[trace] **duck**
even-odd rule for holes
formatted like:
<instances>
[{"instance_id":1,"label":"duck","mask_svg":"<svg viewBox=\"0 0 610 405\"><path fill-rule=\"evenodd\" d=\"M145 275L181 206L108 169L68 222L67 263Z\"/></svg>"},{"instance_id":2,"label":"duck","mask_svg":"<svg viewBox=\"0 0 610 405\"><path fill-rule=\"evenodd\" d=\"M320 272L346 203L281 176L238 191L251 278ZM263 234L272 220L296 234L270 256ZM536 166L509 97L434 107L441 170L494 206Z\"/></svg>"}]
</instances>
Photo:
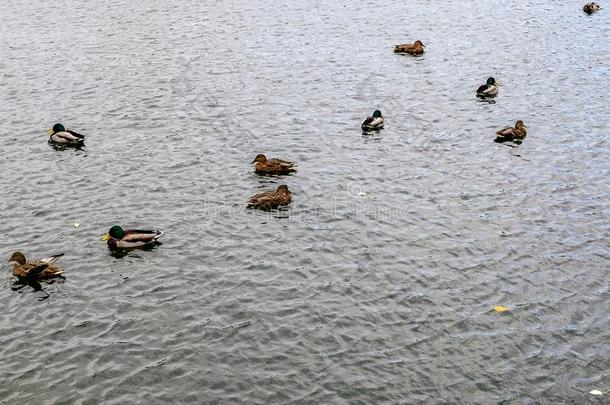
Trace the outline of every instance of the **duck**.
<instances>
[{"instance_id":1,"label":"duck","mask_svg":"<svg viewBox=\"0 0 610 405\"><path fill-rule=\"evenodd\" d=\"M276 191L268 191L256 194L251 197L248 201L248 208L256 208L264 210L268 210L277 208L280 206L287 205L291 203L291 193L286 185L280 185Z\"/></svg>"},{"instance_id":2,"label":"duck","mask_svg":"<svg viewBox=\"0 0 610 405\"><path fill-rule=\"evenodd\" d=\"M163 232L158 230L125 230L120 226L114 224L102 238L103 241L107 241L107 245L111 250L139 248L153 246L161 243L156 240L163 235Z\"/></svg>"},{"instance_id":3,"label":"duck","mask_svg":"<svg viewBox=\"0 0 610 405\"><path fill-rule=\"evenodd\" d=\"M383 129L384 125L384 119L380 110L375 110L372 116L369 116L364 119L361 124L362 131L371 131Z\"/></svg>"},{"instance_id":4,"label":"duck","mask_svg":"<svg viewBox=\"0 0 610 405\"><path fill-rule=\"evenodd\" d=\"M66 146L80 146L84 145L85 137L82 135L71 130L66 130L64 126L60 123L56 123L52 128L48 130L49 136L49 142L53 144L61 145Z\"/></svg>"},{"instance_id":5,"label":"duck","mask_svg":"<svg viewBox=\"0 0 610 405\"><path fill-rule=\"evenodd\" d=\"M496 132L496 137L495 141L500 143L508 141L512 141L516 143L520 144L527 134L527 128L524 124L522 120L517 120L514 127L507 127L500 130Z\"/></svg>"},{"instance_id":6,"label":"duck","mask_svg":"<svg viewBox=\"0 0 610 405\"><path fill-rule=\"evenodd\" d=\"M258 154L255 158L251 163L255 163L255 173L263 175L284 175L296 171L296 165L291 162L279 159L267 159L264 154Z\"/></svg>"},{"instance_id":7,"label":"duck","mask_svg":"<svg viewBox=\"0 0 610 405\"><path fill-rule=\"evenodd\" d=\"M424 48L425 46L419 39L412 44L407 44L395 45L394 52L397 53L407 53L413 55L420 55L424 53Z\"/></svg>"},{"instance_id":8,"label":"duck","mask_svg":"<svg viewBox=\"0 0 610 405\"><path fill-rule=\"evenodd\" d=\"M12 274L20 279L31 282L48 279L56 277L60 277L63 272L61 268L55 265L54 262L64 255L63 253L54 255L43 259L27 262L25 255L18 251L11 255L8 261L14 263Z\"/></svg>"},{"instance_id":9,"label":"duck","mask_svg":"<svg viewBox=\"0 0 610 405\"><path fill-rule=\"evenodd\" d=\"M583 6L583 11L588 14L590 15L598 11L601 7L597 4L594 2L590 2L592 3L588 3Z\"/></svg>"},{"instance_id":10,"label":"duck","mask_svg":"<svg viewBox=\"0 0 610 405\"><path fill-rule=\"evenodd\" d=\"M494 97L498 94L498 85L493 77L489 77L484 85L479 86L476 92L476 96L481 98Z\"/></svg>"}]
</instances>

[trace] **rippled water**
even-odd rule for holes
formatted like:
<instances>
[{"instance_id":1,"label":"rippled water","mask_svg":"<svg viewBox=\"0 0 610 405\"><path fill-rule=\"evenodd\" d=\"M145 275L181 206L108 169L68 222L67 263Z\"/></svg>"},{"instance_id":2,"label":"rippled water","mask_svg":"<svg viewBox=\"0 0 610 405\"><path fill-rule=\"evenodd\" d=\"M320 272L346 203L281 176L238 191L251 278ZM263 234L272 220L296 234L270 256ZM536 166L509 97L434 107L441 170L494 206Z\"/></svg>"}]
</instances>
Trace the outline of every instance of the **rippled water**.
<instances>
[{"instance_id":1,"label":"rippled water","mask_svg":"<svg viewBox=\"0 0 610 405\"><path fill-rule=\"evenodd\" d=\"M610 389L609 246L609 10L586 17L578 2L507 1L419 2L369 1L360 6L347 2L179 1L25 2L5 0L2 7L0 85L2 127L0 255L7 258L16 249L33 258L64 251L65 281L16 291L6 263L0 289L0 403L189 403L579 403L604 401L588 395L591 389ZM164 229L163 246L114 258L99 238L114 224ZM243 209L248 196L284 183L294 192L289 211L269 214ZM249 162L260 152L298 162L300 171L282 179L256 177ZM47 146L45 129L57 121L88 136L85 149L60 151ZM519 119L529 126L528 138L517 149L493 143L494 131ZM361 135L359 121L377 107L384 112L387 128L377 135ZM495 104L476 101L473 91L491 74L502 83ZM392 44L422 39L428 52L420 59L392 54ZM493 313L495 304L511 307L511 313Z\"/></svg>"}]
</instances>

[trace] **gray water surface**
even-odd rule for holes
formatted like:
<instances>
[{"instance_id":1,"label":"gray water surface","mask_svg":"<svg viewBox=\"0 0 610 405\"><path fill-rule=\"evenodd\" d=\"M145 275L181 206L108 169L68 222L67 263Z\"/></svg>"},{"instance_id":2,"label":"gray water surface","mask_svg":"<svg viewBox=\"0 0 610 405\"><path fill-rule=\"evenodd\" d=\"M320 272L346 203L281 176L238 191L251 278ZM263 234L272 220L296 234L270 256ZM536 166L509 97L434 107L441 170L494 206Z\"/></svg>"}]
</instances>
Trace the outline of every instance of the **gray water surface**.
<instances>
[{"instance_id":1,"label":"gray water surface","mask_svg":"<svg viewBox=\"0 0 610 405\"><path fill-rule=\"evenodd\" d=\"M320 404L429 403L602 403L588 391L610 389L609 154L610 9L587 17L578 2L476 0L464 2L371 0L366 2L162 1L4 1L0 13L0 92L2 151L0 162L0 257L19 249L32 259L64 251L65 281L16 291L6 262L0 280L0 402L10 404L59 403L279 403ZM116 258L99 239L112 225L165 230L162 246ZM287 211L267 213L244 209L248 196L287 183L294 199ZM283 179L254 176L250 162L258 152L298 162L300 171ZM58 122L87 136L85 149L57 151L48 145L45 129ZM522 119L530 127L526 141L517 148L493 143L494 131ZM359 121L378 107L386 116L386 129L375 135L361 135ZM473 92L490 75L502 84L494 104L477 101ZM422 39L427 53L417 58L392 54L392 45ZM509 313L494 313L496 304L510 307Z\"/></svg>"}]
</instances>

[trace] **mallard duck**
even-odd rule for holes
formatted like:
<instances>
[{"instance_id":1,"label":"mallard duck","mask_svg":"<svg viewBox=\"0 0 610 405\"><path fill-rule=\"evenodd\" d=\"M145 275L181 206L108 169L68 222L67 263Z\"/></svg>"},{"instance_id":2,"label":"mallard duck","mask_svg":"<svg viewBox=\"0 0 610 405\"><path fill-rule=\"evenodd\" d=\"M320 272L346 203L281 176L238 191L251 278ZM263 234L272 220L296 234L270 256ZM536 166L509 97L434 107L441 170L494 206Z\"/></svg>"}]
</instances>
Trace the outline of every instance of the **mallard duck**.
<instances>
[{"instance_id":1,"label":"mallard duck","mask_svg":"<svg viewBox=\"0 0 610 405\"><path fill-rule=\"evenodd\" d=\"M364 119L361 124L362 131L370 131L379 130L384 127L384 119L380 110L375 110L372 116L369 116Z\"/></svg>"},{"instance_id":2,"label":"mallard duck","mask_svg":"<svg viewBox=\"0 0 610 405\"><path fill-rule=\"evenodd\" d=\"M292 172L296 171L296 165L291 162L278 159L270 159L268 160L264 154L258 154L252 162L252 163L256 163L255 168L255 172L259 174L266 175L281 175L288 174Z\"/></svg>"},{"instance_id":3,"label":"mallard duck","mask_svg":"<svg viewBox=\"0 0 610 405\"><path fill-rule=\"evenodd\" d=\"M592 3L585 4L583 7L583 11L589 15L594 13L598 11L601 7L597 4L594 2L590 2Z\"/></svg>"},{"instance_id":4,"label":"mallard duck","mask_svg":"<svg viewBox=\"0 0 610 405\"><path fill-rule=\"evenodd\" d=\"M512 141L520 144L527 134L527 128L524 124L522 120L517 120L514 127L507 127L500 130L496 132L497 137L496 137L495 141L500 143L508 141Z\"/></svg>"},{"instance_id":5,"label":"mallard duck","mask_svg":"<svg viewBox=\"0 0 610 405\"><path fill-rule=\"evenodd\" d=\"M102 237L102 240L107 241L107 245L111 250L136 248L152 246L158 243L157 239L163 235L163 232L158 230L123 230L123 228L117 225L110 227L109 232Z\"/></svg>"},{"instance_id":6,"label":"mallard duck","mask_svg":"<svg viewBox=\"0 0 610 405\"><path fill-rule=\"evenodd\" d=\"M413 55L420 55L424 53L424 48L425 46L419 39L412 44L407 44L395 45L394 52L397 53L407 53Z\"/></svg>"},{"instance_id":7,"label":"mallard duck","mask_svg":"<svg viewBox=\"0 0 610 405\"><path fill-rule=\"evenodd\" d=\"M482 85L478 88L476 92L476 96L481 98L494 97L497 95L498 91L498 86L494 78L490 76L487 80L486 84Z\"/></svg>"},{"instance_id":8,"label":"mallard duck","mask_svg":"<svg viewBox=\"0 0 610 405\"><path fill-rule=\"evenodd\" d=\"M54 144L68 146L80 146L84 145L85 137L82 135L70 130L66 130L62 124L58 123L48 130L49 136L49 142Z\"/></svg>"},{"instance_id":9,"label":"mallard duck","mask_svg":"<svg viewBox=\"0 0 610 405\"><path fill-rule=\"evenodd\" d=\"M25 256L20 252L14 252L7 262L13 262L14 266L12 272L13 275L21 279L28 281L35 281L47 279L60 276L64 270L52 264L65 254L58 254L43 259L27 262Z\"/></svg>"},{"instance_id":10,"label":"mallard duck","mask_svg":"<svg viewBox=\"0 0 610 405\"><path fill-rule=\"evenodd\" d=\"M248 202L248 208L256 208L266 210L274 209L280 206L285 205L291 203L291 193L288 189L287 185L280 185L276 191L270 191L259 193L251 197Z\"/></svg>"}]
</instances>

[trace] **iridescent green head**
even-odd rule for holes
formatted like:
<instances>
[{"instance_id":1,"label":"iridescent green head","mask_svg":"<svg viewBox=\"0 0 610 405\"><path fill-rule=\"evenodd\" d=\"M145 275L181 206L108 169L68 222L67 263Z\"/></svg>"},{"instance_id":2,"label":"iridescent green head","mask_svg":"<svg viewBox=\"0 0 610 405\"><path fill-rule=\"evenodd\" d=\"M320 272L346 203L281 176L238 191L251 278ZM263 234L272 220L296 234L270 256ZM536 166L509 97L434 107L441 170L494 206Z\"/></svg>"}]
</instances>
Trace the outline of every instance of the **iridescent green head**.
<instances>
[{"instance_id":1,"label":"iridescent green head","mask_svg":"<svg viewBox=\"0 0 610 405\"><path fill-rule=\"evenodd\" d=\"M60 123L57 123L53 126L52 131L53 129L53 133L61 132L65 131L65 127Z\"/></svg>"},{"instance_id":2,"label":"iridescent green head","mask_svg":"<svg viewBox=\"0 0 610 405\"><path fill-rule=\"evenodd\" d=\"M496 83L494 78L493 77L489 77L487 80L486 84L492 86L490 85L495 85Z\"/></svg>"},{"instance_id":3,"label":"iridescent green head","mask_svg":"<svg viewBox=\"0 0 610 405\"><path fill-rule=\"evenodd\" d=\"M111 227L108 233L112 238L117 239L122 239L125 233L121 226L116 225Z\"/></svg>"}]
</instances>

